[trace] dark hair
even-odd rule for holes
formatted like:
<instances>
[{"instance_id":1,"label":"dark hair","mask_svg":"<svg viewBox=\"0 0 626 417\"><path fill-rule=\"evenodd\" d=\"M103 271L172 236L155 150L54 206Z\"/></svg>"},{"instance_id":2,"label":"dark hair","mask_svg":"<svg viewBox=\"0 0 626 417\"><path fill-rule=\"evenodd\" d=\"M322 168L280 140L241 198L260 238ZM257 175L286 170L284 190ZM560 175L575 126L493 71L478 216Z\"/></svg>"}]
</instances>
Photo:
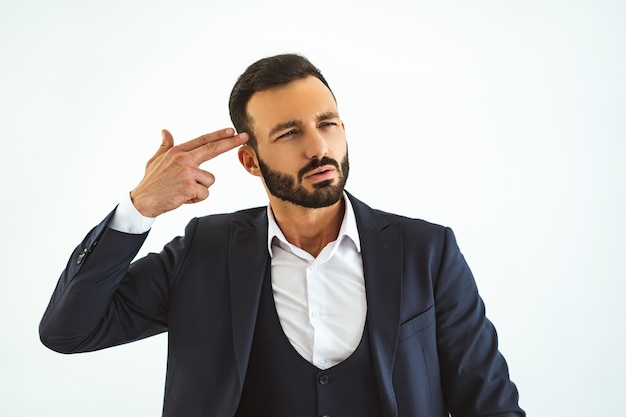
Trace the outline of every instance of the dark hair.
<instances>
[{"instance_id":1,"label":"dark hair","mask_svg":"<svg viewBox=\"0 0 626 417\"><path fill-rule=\"evenodd\" d=\"M247 132L250 136L247 144L257 150L257 142L251 129L251 120L246 110L247 104L254 93L276 87L285 85L293 81L312 76L317 78L332 92L327 82L319 70L309 60L302 56L294 54L283 54L262 59L250 65L238 79L232 89L229 101L229 109L231 120L237 132Z\"/></svg>"}]
</instances>

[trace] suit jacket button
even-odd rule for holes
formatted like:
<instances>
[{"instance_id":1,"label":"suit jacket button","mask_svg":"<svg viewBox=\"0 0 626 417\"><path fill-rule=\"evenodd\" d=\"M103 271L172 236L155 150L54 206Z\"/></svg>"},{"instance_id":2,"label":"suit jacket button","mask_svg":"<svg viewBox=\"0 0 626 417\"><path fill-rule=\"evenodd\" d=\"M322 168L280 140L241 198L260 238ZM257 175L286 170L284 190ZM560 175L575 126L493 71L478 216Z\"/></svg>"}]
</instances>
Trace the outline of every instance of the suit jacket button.
<instances>
[{"instance_id":1,"label":"suit jacket button","mask_svg":"<svg viewBox=\"0 0 626 417\"><path fill-rule=\"evenodd\" d=\"M77 259L76 264L80 265L83 261L87 253L87 248L84 248L82 253L80 254L79 255Z\"/></svg>"}]
</instances>

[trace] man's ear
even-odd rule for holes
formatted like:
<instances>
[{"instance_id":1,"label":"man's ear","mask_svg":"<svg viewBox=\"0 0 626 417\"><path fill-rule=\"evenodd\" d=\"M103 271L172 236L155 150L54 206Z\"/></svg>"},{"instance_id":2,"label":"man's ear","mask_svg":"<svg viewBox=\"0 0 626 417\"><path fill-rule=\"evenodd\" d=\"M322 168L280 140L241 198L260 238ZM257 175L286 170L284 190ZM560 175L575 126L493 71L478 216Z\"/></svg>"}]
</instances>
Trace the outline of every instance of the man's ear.
<instances>
[{"instance_id":1,"label":"man's ear","mask_svg":"<svg viewBox=\"0 0 626 417\"><path fill-rule=\"evenodd\" d=\"M259 166L256 153L254 149L251 146L245 145L238 148L238 157L240 162L246 171L255 176L261 176L261 172Z\"/></svg>"}]
</instances>

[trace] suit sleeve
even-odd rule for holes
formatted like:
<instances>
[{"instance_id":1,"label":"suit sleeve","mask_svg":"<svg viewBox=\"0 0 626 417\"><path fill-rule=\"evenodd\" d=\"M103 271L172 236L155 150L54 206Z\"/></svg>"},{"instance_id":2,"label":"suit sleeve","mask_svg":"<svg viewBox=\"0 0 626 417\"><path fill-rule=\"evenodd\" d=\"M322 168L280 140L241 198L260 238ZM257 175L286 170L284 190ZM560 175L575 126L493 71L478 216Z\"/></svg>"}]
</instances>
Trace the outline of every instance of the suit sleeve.
<instances>
[{"instance_id":1,"label":"suit sleeve","mask_svg":"<svg viewBox=\"0 0 626 417\"><path fill-rule=\"evenodd\" d=\"M498 342L495 328L485 315L485 307L479 295L473 276L458 247L452 230L446 228L444 248L435 284L438 349L440 360L442 382L445 398L453 417L476 416L524 416L525 412L518 405L518 392L514 384L510 381L508 369L505 359L498 350Z\"/></svg>"},{"instance_id":2,"label":"suit sleeve","mask_svg":"<svg viewBox=\"0 0 626 417\"><path fill-rule=\"evenodd\" d=\"M42 343L51 349L63 353L73 353L91 351L125 343L167 331L168 304L170 281L175 274L184 239L176 238L159 254L150 254L139 262L131 264L148 234L129 234L110 229L108 225L114 211L88 234L72 254L60 277L40 324L39 330Z\"/></svg>"}]
</instances>

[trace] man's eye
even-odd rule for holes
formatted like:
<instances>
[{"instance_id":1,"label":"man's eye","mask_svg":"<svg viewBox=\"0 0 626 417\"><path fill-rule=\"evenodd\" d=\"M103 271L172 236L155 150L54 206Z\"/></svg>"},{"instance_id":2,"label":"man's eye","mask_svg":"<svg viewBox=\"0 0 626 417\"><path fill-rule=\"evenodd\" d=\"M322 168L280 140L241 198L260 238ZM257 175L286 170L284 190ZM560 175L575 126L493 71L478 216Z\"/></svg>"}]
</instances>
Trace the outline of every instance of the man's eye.
<instances>
[{"instance_id":1,"label":"man's eye","mask_svg":"<svg viewBox=\"0 0 626 417\"><path fill-rule=\"evenodd\" d=\"M320 127L326 127L333 126L337 126L337 123L335 122L325 122L321 123Z\"/></svg>"},{"instance_id":2,"label":"man's eye","mask_svg":"<svg viewBox=\"0 0 626 417\"><path fill-rule=\"evenodd\" d=\"M279 138L276 139L279 139L291 136L296 134L297 132L295 130L291 130L289 131L284 133L277 137Z\"/></svg>"}]
</instances>

